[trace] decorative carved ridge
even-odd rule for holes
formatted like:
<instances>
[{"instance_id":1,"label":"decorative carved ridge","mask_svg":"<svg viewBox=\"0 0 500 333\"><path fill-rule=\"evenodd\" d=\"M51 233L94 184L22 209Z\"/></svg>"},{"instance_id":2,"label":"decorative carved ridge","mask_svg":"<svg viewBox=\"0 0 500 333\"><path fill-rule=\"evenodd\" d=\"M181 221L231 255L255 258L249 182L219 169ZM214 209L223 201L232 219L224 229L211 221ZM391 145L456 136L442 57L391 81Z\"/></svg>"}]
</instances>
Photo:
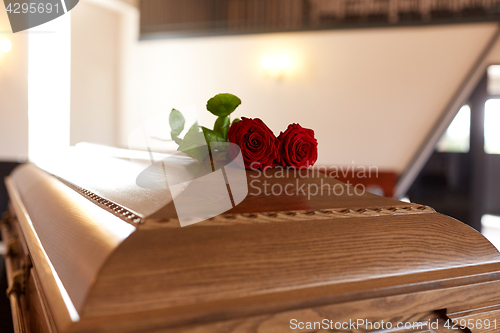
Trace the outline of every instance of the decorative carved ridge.
<instances>
[{"instance_id":1,"label":"decorative carved ridge","mask_svg":"<svg viewBox=\"0 0 500 333\"><path fill-rule=\"evenodd\" d=\"M62 178L52 174L54 177L89 200L96 204L102 208L110 212L121 219L134 225L144 223L144 218L139 214L100 196L94 193L68 181Z\"/></svg>"},{"instance_id":2,"label":"decorative carved ridge","mask_svg":"<svg viewBox=\"0 0 500 333\"><path fill-rule=\"evenodd\" d=\"M262 223L296 221L346 218L386 216L435 213L435 210L429 206L409 204L408 206L392 206L361 208L343 208L312 210L288 211L253 213L229 214L222 214L193 225L194 226L221 225L238 224ZM146 226L159 225L174 227L179 226L179 222L176 217L171 219L146 219Z\"/></svg>"},{"instance_id":3,"label":"decorative carved ridge","mask_svg":"<svg viewBox=\"0 0 500 333\"><path fill-rule=\"evenodd\" d=\"M219 225L238 224L281 222L293 221L314 220L346 218L361 217L370 217L396 215L435 213L434 209L428 206L412 204L405 206L392 206L361 208L341 208L314 210L301 210L269 212L231 214L222 214L193 225L205 226L208 225ZM135 212L128 209L64 179L52 174L57 179L89 200L123 220L134 225L142 224L144 226L159 227L157 226L172 227L180 227L178 218L162 219L148 219Z\"/></svg>"}]
</instances>

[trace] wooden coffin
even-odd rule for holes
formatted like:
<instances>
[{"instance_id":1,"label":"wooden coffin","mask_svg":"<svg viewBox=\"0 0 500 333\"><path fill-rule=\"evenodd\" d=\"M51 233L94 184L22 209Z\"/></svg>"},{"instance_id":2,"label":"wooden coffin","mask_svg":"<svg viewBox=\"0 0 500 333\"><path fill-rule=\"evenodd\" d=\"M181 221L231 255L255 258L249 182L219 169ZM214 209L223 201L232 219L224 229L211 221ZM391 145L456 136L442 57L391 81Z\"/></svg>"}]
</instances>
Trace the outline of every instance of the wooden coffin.
<instances>
[{"instance_id":1,"label":"wooden coffin","mask_svg":"<svg viewBox=\"0 0 500 333\"><path fill-rule=\"evenodd\" d=\"M411 332L498 332L500 324L500 253L479 233L455 219L439 214L429 207L398 201L369 194L355 195L352 189L330 177L309 171L306 178L292 174L277 177L273 169L264 174L247 170L248 180L266 180L271 184L329 184L345 190L342 195L281 195L249 194L240 204L225 213L203 222L181 227L170 199L159 209L147 215L138 212L163 194L155 190L144 193L125 181L114 186L83 185L45 171L32 164L26 164L17 168L6 181L10 199L10 209L2 224L2 234L8 245L6 260L10 287L7 292L12 304L16 332L328 332L405 331L398 323L423 323Z\"/></svg>"}]
</instances>

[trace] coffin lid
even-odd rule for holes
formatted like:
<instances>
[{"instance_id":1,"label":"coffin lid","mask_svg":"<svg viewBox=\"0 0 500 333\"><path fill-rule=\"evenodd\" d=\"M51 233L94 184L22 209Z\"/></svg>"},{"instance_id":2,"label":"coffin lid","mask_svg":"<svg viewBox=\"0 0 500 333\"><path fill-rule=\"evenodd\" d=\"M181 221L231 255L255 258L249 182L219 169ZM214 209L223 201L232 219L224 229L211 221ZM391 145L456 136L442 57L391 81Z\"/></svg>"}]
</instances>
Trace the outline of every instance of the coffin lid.
<instances>
[{"instance_id":1,"label":"coffin lid","mask_svg":"<svg viewBox=\"0 0 500 333\"><path fill-rule=\"evenodd\" d=\"M247 170L248 181L255 181L243 203L212 219L185 227L180 227L170 193L166 190L139 190L131 180L97 183L88 180L89 173L70 179L43 170L31 163L17 168L6 181L17 216L24 214L27 218L18 218L31 252L41 247L46 256L32 256L51 309L61 307L61 296L51 292L51 276L57 275L78 315L69 321L68 313L53 315L61 333L73 325L82 325L92 318L137 313L156 313L174 326L195 320L211 320L267 311L271 308L275 311L375 297L401 290L413 291L436 287L438 281L482 273L498 268L500 254L482 235L461 222L438 213L426 206L398 201L370 194L354 195L354 189L334 179L309 170L306 178L292 172L284 175L274 168L265 174ZM316 185L325 187L325 193L308 197L300 191L290 195L264 195L264 180L270 186L292 184L294 189ZM131 162L114 158L87 173L99 172L99 179L113 178L111 174L119 167L129 171ZM342 195L327 194L326 185L343 191ZM255 196L258 187L263 192Z\"/></svg>"}]
</instances>

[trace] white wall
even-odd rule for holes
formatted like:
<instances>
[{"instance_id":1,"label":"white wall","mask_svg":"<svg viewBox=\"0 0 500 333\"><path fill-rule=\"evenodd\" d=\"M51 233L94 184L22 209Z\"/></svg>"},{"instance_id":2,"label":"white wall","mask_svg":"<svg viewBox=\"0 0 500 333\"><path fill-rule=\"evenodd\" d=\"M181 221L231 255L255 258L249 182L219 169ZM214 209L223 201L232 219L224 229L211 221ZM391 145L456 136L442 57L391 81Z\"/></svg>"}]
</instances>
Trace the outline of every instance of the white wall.
<instances>
[{"instance_id":1,"label":"white wall","mask_svg":"<svg viewBox=\"0 0 500 333\"><path fill-rule=\"evenodd\" d=\"M218 92L231 92L241 96L243 103L234 116L262 117L277 134L293 121L315 129L320 145L319 164L349 165L353 162L360 165L374 165L399 172L404 168L495 29L493 24L399 28L368 30L349 30L161 40L136 42L136 21L125 27L122 14L101 12L96 16L83 0L72 12L73 30L72 143L84 140L126 146L128 134L138 124L138 120L178 107L195 104L199 110L202 124L210 126L215 119L203 109L207 99ZM6 36L13 41L13 49L9 54L0 53L0 160L26 159L28 150L27 91L27 33L11 34L3 3L0 8L0 38ZM280 81L266 76L260 66L261 56L268 53L288 53L298 65L294 74ZM126 53L123 46L104 42L122 40L126 29L129 44ZM491 63L500 63L500 43L490 56ZM78 13L88 13L79 18Z\"/></svg>"},{"instance_id":2,"label":"white wall","mask_svg":"<svg viewBox=\"0 0 500 333\"><path fill-rule=\"evenodd\" d=\"M28 75L28 35L24 33L12 34L6 11L3 2L0 3L0 40L6 37L10 39L12 43L12 50L8 53L0 52L0 124L1 128L0 133L0 161L19 161L26 160L28 155L28 87L27 83Z\"/></svg>"},{"instance_id":3,"label":"white wall","mask_svg":"<svg viewBox=\"0 0 500 333\"><path fill-rule=\"evenodd\" d=\"M120 61L124 56L121 47L122 34L128 30L123 28L123 14L114 7L132 7L131 11L136 14L137 10L129 4L135 4L135 0L118 1L108 0L82 0L71 12L72 39L71 126L71 144L83 141L88 141L117 146L119 126L121 99L121 89L124 70ZM0 40L5 36L12 41L13 47L9 53L0 52L0 123L2 128L0 132L0 161L11 161L26 160L28 156L28 39L29 35L28 31L12 34L3 2L0 3ZM129 33L128 38L129 42L136 41L134 33ZM136 23L131 23L129 29L136 29Z\"/></svg>"},{"instance_id":4,"label":"white wall","mask_svg":"<svg viewBox=\"0 0 500 333\"><path fill-rule=\"evenodd\" d=\"M489 53L486 59L488 59L486 61L491 65L500 65L500 37L499 40L497 40L495 44Z\"/></svg>"},{"instance_id":5,"label":"white wall","mask_svg":"<svg viewBox=\"0 0 500 333\"><path fill-rule=\"evenodd\" d=\"M121 145L126 146L127 136L140 120L177 107L194 104L198 107L202 124L210 127L215 119L204 108L207 99L220 92L230 92L240 96L243 102L234 116L261 117L278 135L291 121L315 129L319 144L319 165L372 165L401 172L409 161L494 32L496 26L492 23L476 24L361 30L346 30L177 39L138 42L131 55L128 110L122 113ZM297 66L294 74L280 81L265 75L260 66L260 58L267 53L289 55Z\"/></svg>"}]
</instances>

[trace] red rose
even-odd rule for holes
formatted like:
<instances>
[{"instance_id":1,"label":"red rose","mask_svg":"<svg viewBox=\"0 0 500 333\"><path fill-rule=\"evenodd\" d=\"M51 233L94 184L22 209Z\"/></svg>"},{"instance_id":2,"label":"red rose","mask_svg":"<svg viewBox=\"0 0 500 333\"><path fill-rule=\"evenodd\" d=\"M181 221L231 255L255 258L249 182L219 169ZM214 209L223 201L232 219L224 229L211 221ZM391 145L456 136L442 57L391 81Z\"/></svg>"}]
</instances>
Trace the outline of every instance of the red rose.
<instances>
[{"instance_id":1,"label":"red rose","mask_svg":"<svg viewBox=\"0 0 500 333\"><path fill-rule=\"evenodd\" d=\"M290 124L284 133L282 131L278 137L279 145L279 153L278 164L294 168L301 168L314 165L317 159L317 141L314 136L314 130L304 128L297 124Z\"/></svg>"},{"instance_id":2,"label":"red rose","mask_svg":"<svg viewBox=\"0 0 500 333\"><path fill-rule=\"evenodd\" d=\"M274 161L278 156L278 141L273 133L260 118L255 118L253 119L242 117L240 121L232 124L228 132L228 141L237 145L240 147L245 165L246 169L259 169L263 170L272 166Z\"/></svg>"}]
</instances>

